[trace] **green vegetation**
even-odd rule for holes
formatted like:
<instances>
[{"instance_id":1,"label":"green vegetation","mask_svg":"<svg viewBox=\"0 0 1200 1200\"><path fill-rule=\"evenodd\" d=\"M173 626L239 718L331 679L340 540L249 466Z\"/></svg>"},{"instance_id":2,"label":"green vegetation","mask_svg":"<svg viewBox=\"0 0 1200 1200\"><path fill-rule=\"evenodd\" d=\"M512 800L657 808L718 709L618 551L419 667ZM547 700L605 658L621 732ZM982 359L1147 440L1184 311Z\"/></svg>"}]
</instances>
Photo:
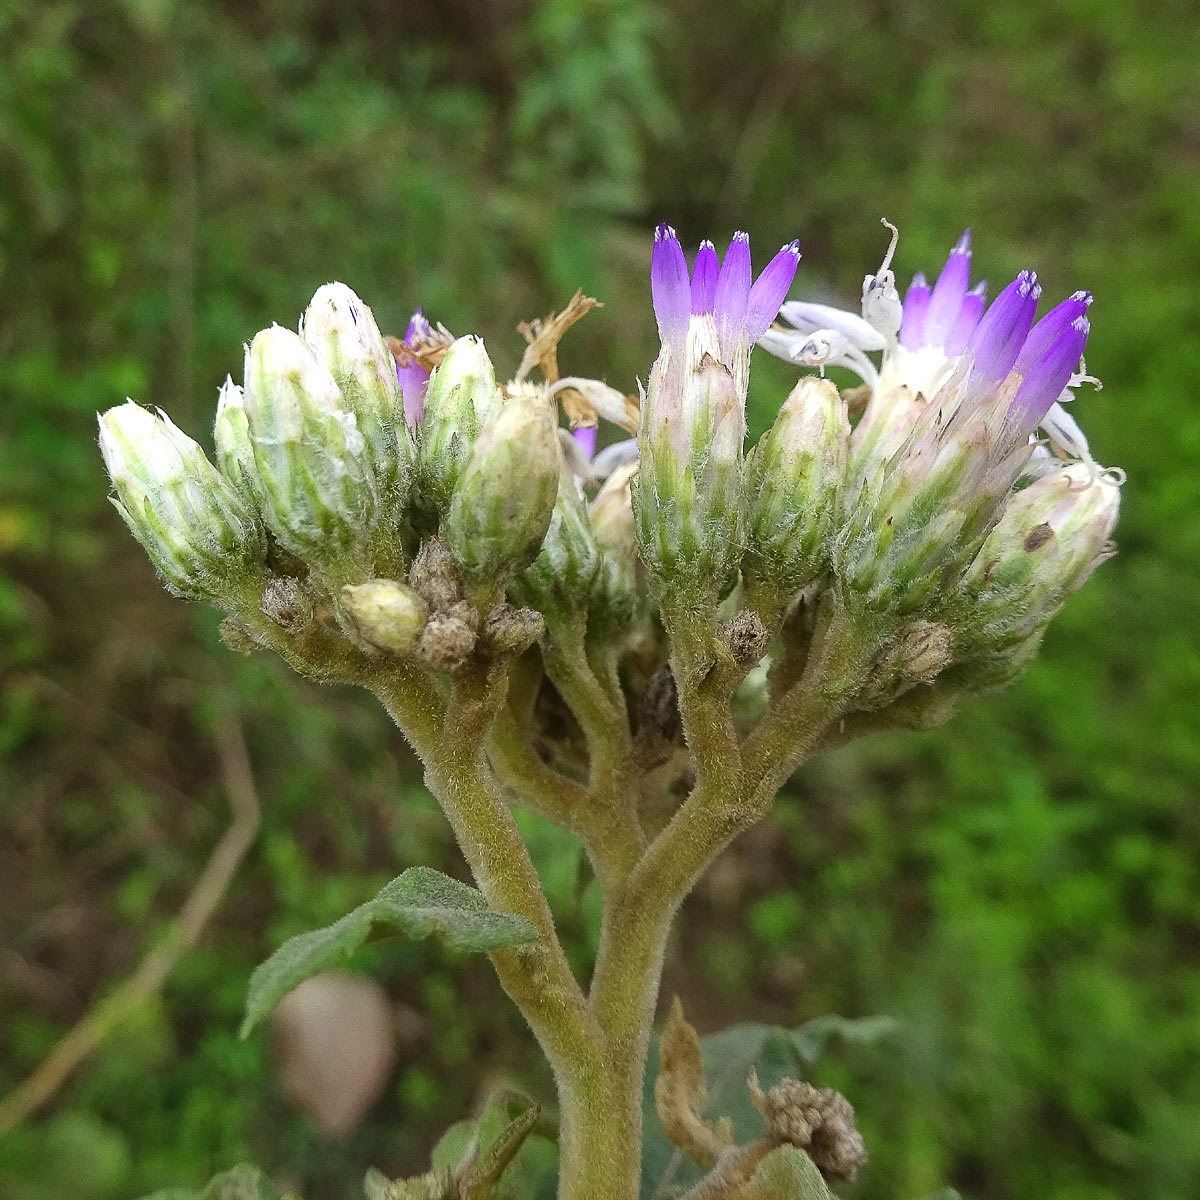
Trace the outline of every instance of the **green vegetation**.
<instances>
[{"instance_id":1,"label":"green vegetation","mask_svg":"<svg viewBox=\"0 0 1200 1200\"><path fill-rule=\"evenodd\" d=\"M746 1019L793 1029L824 1013L897 1019L888 1038L831 1044L814 1077L850 1096L873 1159L852 1195L916 1200L951 1184L972 1200L1192 1200L1200 1185L1200 415L1193 398L1200 371L1200 74L1190 5L1020 0L1004 5L585 0L477 4L185 3L180 0L0 1L0 972L0 1096L32 1070L64 1031L129 973L168 928L229 818L224 779L230 721L244 731L264 812L261 834L196 949L39 1116L0 1141L2 1200L123 1200L252 1160L310 1200L354 1196L369 1165L395 1176L427 1169L431 1147L499 1075L540 1100L549 1084L484 962L454 955L438 941L392 940L357 951L351 964L379 978L416 1027L385 1096L349 1140L329 1147L282 1096L265 1032L236 1040L251 969L294 934L333 923L414 862L464 874L414 762L369 698L303 684L273 661L237 658L218 643L215 613L169 599L106 501L93 414L129 396L162 405L198 438L242 341L273 320L289 322L323 281L348 281L398 333L417 304L457 333L481 332L503 374L520 356L516 322L560 306L577 286L606 302L563 342L564 365L628 387L656 350L648 283L649 229L667 216L688 241L746 226L761 247L799 236L805 256L794 295L850 300L885 248L881 215L900 226L899 273L936 268L965 225L974 226L976 268L995 281L1034 265L1052 296L1086 285L1096 293L1089 367L1106 385L1075 405L1098 459L1128 470L1117 557L1070 603L1024 680L930 735L881 737L821 760L795 780L774 821L744 837L688 904L666 980L703 1034ZM589 961L593 896L564 837L530 818L528 833L577 964ZM788 368L763 356L755 371L776 390Z\"/></svg>"}]
</instances>

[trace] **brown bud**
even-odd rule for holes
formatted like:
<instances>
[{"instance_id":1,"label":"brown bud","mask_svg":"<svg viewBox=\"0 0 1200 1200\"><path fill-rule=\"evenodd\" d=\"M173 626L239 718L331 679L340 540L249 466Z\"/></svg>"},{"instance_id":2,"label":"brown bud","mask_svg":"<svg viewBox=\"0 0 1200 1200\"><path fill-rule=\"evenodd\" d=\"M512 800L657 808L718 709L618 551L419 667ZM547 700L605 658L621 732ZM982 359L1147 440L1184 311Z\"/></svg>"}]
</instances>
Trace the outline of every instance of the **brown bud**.
<instances>
[{"instance_id":1,"label":"brown bud","mask_svg":"<svg viewBox=\"0 0 1200 1200\"><path fill-rule=\"evenodd\" d=\"M501 603L494 608L483 621L479 636L480 648L492 654L521 654L538 640L545 628L545 620L541 614L529 608L516 608L506 603Z\"/></svg>"},{"instance_id":2,"label":"brown bud","mask_svg":"<svg viewBox=\"0 0 1200 1200\"><path fill-rule=\"evenodd\" d=\"M313 620L313 604L302 583L297 579L285 576L273 578L264 591L261 603L261 610L267 617L290 633L298 633Z\"/></svg>"},{"instance_id":3,"label":"brown bud","mask_svg":"<svg viewBox=\"0 0 1200 1200\"><path fill-rule=\"evenodd\" d=\"M449 553L439 539L431 538L423 542L410 570L409 585L419 593L433 612L445 611L461 599L462 591L457 572Z\"/></svg>"},{"instance_id":4,"label":"brown bud","mask_svg":"<svg viewBox=\"0 0 1200 1200\"><path fill-rule=\"evenodd\" d=\"M742 610L722 626L721 635L727 643L731 654L737 664L744 669L752 667L762 659L770 639L769 633L758 616L750 611Z\"/></svg>"},{"instance_id":5,"label":"brown bud","mask_svg":"<svg viewBox=\"0 0 1200 1200\"><path fill-rule=\"evenodd\" d=\"M834 1089L817 1088L808 1083L787 1078L765 1093L759 1087L756 1074L752 1068L748 1084L752 1101L767 1123L770 1135L779 1140L806 1150L826 1179L850 1183L867 1158L864 1142L855 1125L853 1108L845 1097Z\"/></svg>"}]
</instances>

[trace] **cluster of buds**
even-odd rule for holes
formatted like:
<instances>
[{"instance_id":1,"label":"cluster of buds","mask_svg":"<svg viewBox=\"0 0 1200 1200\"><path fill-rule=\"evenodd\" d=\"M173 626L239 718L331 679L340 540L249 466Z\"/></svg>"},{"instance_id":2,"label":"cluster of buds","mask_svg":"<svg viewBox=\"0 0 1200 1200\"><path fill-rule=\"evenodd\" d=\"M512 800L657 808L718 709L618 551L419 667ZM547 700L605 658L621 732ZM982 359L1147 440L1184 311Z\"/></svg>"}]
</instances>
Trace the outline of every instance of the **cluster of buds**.
<instances>
[{"instance_id":1,"label":"cluster of buds","mask_svg":"<svg viewBox=\"0 0 1200 1200\"><path fill-rule=\"evenodd\" d=\"M215 427L216 465L166 418L129 402L101 416L101 443L121 514L174 592L287 624L320 620L370 655L412 656L445 670L487 649L523 650L534 637L572 625L617 647L636 647L642 683L662 665L654 608L668 592L705 598L729 628L743 600L768 598L762 648L818 624L794 615L836 607L870 615L892 634L862 683L861 708L877 708L953 669L998 681L1026 659L1057 608L1107 554L1118 507L1118 474L1098 468L1065 405L1081 382L1091 294L1078 291L1035 321L1040 292L1034 273L1024 270L987 306L984 284L970 285L970 235L962 235L932 287L918 274L902 300L891 267L895 238L880 269L864 279L861 313L787 299L800 260L796 241L786 244L754 278L747 235L736 233L723 257L704 241L690 267L674 231L663 224L654 237L650 280L662 347L640 399L593 379L519 376L501 385L480 338L454 337L416 313L403 339L383 337L368 307L341 283L320 288L294 333L277 325L256 335L246 349L244 382L221 387ZM745 407L754 345L805 369L765 436L747 453ZM823 375L830 365L855 371L864 385L844 393ZM601 417L634 435L596 450Z\"/></svg>"}]
</instances>

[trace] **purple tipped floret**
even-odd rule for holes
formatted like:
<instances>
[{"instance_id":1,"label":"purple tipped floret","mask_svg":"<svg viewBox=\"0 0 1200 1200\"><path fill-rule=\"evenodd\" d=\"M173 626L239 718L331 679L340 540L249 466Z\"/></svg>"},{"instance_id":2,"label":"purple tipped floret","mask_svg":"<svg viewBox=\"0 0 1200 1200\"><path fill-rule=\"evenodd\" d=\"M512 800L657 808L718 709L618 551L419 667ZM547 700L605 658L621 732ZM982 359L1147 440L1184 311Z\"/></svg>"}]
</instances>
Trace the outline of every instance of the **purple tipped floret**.
<instances>
[{"instance_id":1,"label":"purple tipped floret","mask_svg":"<svg viewBox=\"0 0 1200 1200\"><path fill-rule=\"evenodd\" d=\"M954 332L968 288L970 268L970 231L966 230L963 234L947 259L932 290L924 325L924 344L943 348Z\"/></svg>"},{"instance_id":2,"label":"purple tipped floret","mask_svg":"<svg viewBox=\"0 0 1200 1200\"><path fill-rule=\"evenodd\" d=\"M720 268L714 296L713 313L722 350L731 345L741 335L744 327L752 275L752 269L748 234L739 230L734 235Z\"/></svg>"},{"instance_id":3,"label":"purple tipped floret","mask_svg":"<svg viewBox=\"0 0 1200 1200\"><path fill-rule=\"evenodd\" d=\"M1087 317L1080 315L1065 325L1060 325L1054 337L1038 360L1030 366L1017 392L1009 412L1010 420L1024 432L1032 431L1058 399L1076 368L1085 348L1090 327Z\"/></svg>"},{"instance_id":4,"label":"purple tipped floret","mask_svg":"<svg viewBox=\"0 0 1200 1200\"><path fill-rule=\"evenodd\" d=\"M673 229L664 223L657 227L652 255L651 272L652 301L663 343L684 339L686 335L691 307L691 291L686 259Z\"/></svg>"},{"instance_id":5,"label":"purple tipped floret","mask_svg":"<svg viewBox=\"0 0 1200 1200\"><path fill-rule=\"evenodd\" d=\"M573 437L590 462L595 456L598 434L598 427L580 427L573 430Z\"/></svg>"},{"instance_id":6,"label":"purple tipped floret","mask_svg":"<svg viewBox=\"0 0 1200 1200\"><path fill-rule=\"evenodd\" d=\"M423 420L425 394L431 373L413 359L402 363L397 361L396 372L402 396L406 424L411 428ZM404 346L414 348L431 336L431 326L419 307L411 318L404 339Z\"/></svg>"},{"instance_id":7,"label":"purple tipped floret","mask_svg":"<svg viewBox=\"0 0 1200 1200\"><path fill-rule=\"evenodd\" d=\"M983 386L998 386L1010 372L1030 331L1040 292L1034 271L1023 271L999 295L983 315L969 341L966 349L973 355L972 377Z\"/></svg>"},{"instance_id":8,"label":"purple tipped floret","mask_svg":"<svg viewBox=\"0 0 1200 1200\"><path fill-rule=\"evenodd\" d=\"M691 280L691 312L697 315L712 312L720 266L718 257L712 242L706 239L701 244L697 255Z\"/></svg>"},{"instance_id":9,"label":"purple tipped floret","mask_svg":"<svg viewBox=\"0 0 1200 1200\"><path fill-rule=\"evenodd\" d=\"M774 320L790 289L796 273L800 256L798 241L794 240L781 248L750 287L746 308L745 325L745 336L750 343L756 342L766 331Z\"/></svg>"},{"instance_id":10,"label":"purple tipped floret","mask_svg":"<svg viewBox=\"0 0 1200 1200\"><path fill-rule=\"evenodd\" d=\"M1087 291L1078 291L1054 307L1034 325L1018 357L1014 369L1023 376L1027 376L1043 358L1062 333L1078 318L1085 316L1092 302L1092 294Z\"/></svg>"},{"instance_id":11,"label":"purple tipped floret","mask_svg":"<svg viewBox=\"0 0 1200 1200\"><path fill-rule=\"evenodd\" d=\"M983 313L986 301L986 281L983 281L970 290L964 298L954 330L944 344L944 350L948 357L956 357L963 352Z\"/></svg>"},{"instance_id":12,"label":"purple tipped floret","mask_svg":"<svg viewBox=\"0 0 1200 1200\"><path fill-rule=\"evenodd\" d=\"M930 300L931 290L922 272L916 272L905 296L900 333L900 343L907 349L915 351L924 345L924 334L925 320Z\"/></svg>"}]
</instances>

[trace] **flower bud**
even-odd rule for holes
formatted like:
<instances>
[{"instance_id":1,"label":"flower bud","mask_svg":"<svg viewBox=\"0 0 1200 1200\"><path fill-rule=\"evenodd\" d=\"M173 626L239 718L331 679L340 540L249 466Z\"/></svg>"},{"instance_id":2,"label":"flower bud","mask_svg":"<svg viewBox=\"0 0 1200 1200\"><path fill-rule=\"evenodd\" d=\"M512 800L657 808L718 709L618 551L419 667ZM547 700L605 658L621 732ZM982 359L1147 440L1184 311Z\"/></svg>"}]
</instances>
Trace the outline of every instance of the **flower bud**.
<instances>
[{"instance_id":1,"label":"flower bud","mask_svg":"<svg viewBox=\"0 0 1200 1200\"><path fill-rule=\"evenodd\" d=\"M374 579L361 584L344 586L340 593L341 607L352 628L364 642L375 649L397 655L404 654L414 646L425 628L428 618L428 609L421 597L412 589L401 583L385 579Z\"/></svg>"},{"instance_id":2,"label":"flower bud","mask_svg":"<svg viewBox=\"0 0 1200 1200\"><path fill-rule=\"evenodd\" d=\"M641 464L634 493L637 537L641 556L652 570L670 581L719 589L735 565L738 557L743 442L745 431L744 406L732 373L715 355L715 331L709 319L693 318L685 344L665 343L651 373L638 440Z\"/></svg>"},{"instance_id":3,"label":"flower bud","mask_svg":"<svg viewBox=\"0 0 1200 1200\"><path fill-rule=\"evenodd\" d=\"M617 626L628 625L644 592L644 569L638 556L631 488L639 469L637 461L615 468L589 506L589 522L600 556L600 565L593 597L593 611L601 618L610 618Z\"/></svg>"},{"instance_id":4,"label":"flower bud","mask_svg":"<svg viewBox=\"0 0 1200 1200\"><path fill-rule=\"evenodd\" d=\"M1007 648L1029 637L1047 624L1068 596L1082 586L1098 565L1114 553L1109 540L1119 511L1119 486L1110 475L1096 473L1087 464L1073 463L1044 476L1014 495L964 577L963 589L974 609L971 632L966 639L971 650Z\"/></svg>"},{"instance_id":5,"label":"flower bud","mask_svg":"<svg viewBox=\"0 0 1200 1200\"><path fill-rule=\"evenodd\" d=\"M257 334L247 351L243 402L257 470L251 481L267 524L283 545L335 580L355 572L361 577L370 570L368 547L372 523L378 511L378 495L364 439L331 373L299 336L276 325Z\"/></svg>"},{"instance_id":6,"label":"flower bud","mask_svg":"<svg viewBox=\"0 0 1200 1200\"><path fill-rule=\"evenodd\" d=\"M538 553L550 523L558 489L561 456L558 445L554 411L542 389L518 386L482 429L454 489L442 531L445 543L458 567L468 575L499 583L529 565Z\"/></svg>"},{"instance_id":7,"label":"flower bud","mask_svg":"<svg viewBox=\"0 0 1200 1200\"><path fill-rule=\"evenodd\" d=\"M748 461L746 536L749 549L748 572L781 591L793 592L813 581L828 568L831 539L837 517L839 494L845 472L850 432L845 402L833 383L815 376L803 377L783 405L772 427L757 444Z\"/></svg>"},{"instance_id":8,"label":"flower bud","mask_svg":"<svg viewBox=\"0 0 1200 1200\"><path fill-rule=\"evenodd\" d=\"M394 360L369 309L348 286L331 282L319 288L300 322L300 336L329 370L342 395L346 407L354 415L382 496L394 514L398 510L408 483L411 444L404 418L403 398Z\"/></svg>"},{"instance_id":9,"label":"flower bud","mask_svg":"<svg viewBox=\"0 0 1200 1200\"><path fill-rule=\"evenodd\" d=\"M481 339L469 335L455 340L448 349L442 362L432 373L425 396L423 418L416 431L419 445L421 488L424 502L438 514L445 512L456 484L482 428L504 402L492 366Z\"/></svg>"},{"instance_id":10,"label":"flower bud","mask_svg":"<svg viewBox=\"0 0 1200 1200\"><path fill-rule=\"evenodd\" d=\"M167 419L129 401L99 416L101 450L118 498L113 502L133 534L143 546L170 590L183 597L222 600L249 576L257 576L265 553L265 534L256 516L240 495L209 462L200 447Z\"/></svg>"},{"instance_id":11,"label":"flower bud","mask_svg":"<svg viewBox=\"0 0 1200 1200\"><path fill-rule=\"evenodd\" d=\"M255 495L251 480L257 471L244 401L243 389L228 376L219 392L214 430L217 464L227 480L249 497Z\"/></svg>"},{"instance_id":12,"label":"flower bud","mask_svg":"<svg viewBox=\"0 0 1200 1200\"><path fill-rule=\"evenodd\" d=\"M564 461L560 473L556 498L548 529L537 557L515 582L512 591L515 598L522 604L550 616L556 613L581 613L586 606L600 565L600 557L589 523L586 504L573 475Z\"/></svg>"}]
</instances>

